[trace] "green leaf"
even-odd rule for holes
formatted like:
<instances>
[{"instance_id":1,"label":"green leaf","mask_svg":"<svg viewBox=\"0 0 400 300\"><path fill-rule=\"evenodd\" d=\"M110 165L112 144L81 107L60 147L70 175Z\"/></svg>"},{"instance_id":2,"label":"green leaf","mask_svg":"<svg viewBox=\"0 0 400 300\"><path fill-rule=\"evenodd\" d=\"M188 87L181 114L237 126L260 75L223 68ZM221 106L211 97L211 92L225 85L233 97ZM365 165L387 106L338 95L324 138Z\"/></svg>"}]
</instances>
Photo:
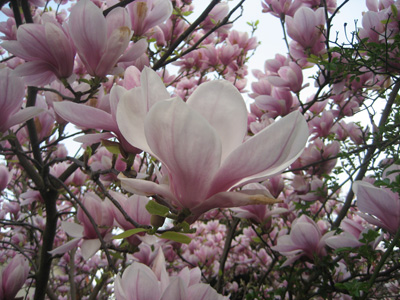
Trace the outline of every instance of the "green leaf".
<instances>
[{"instance_id":1,"label":"green leaf","mask_svg":"<svg viewBox=\"0 0 400 300\"><path fill-rule=\"evenodd\" d=\"M121 239L126 238L138 233L142 232L146 232L147 230L148 229L140 228L135 228L126 231L118 235L112 237L112 239Z\"/></svg>"},{"instance_id":2,"label":"green leaf","mask_svg":"<svg viewBox=\"0 0 400 300\"><path fill-rule=\"evenodd\" d=\"M176 232L170 231L162 233L159 237L161 238L170 240L175 241L181 243L188 244L191 242L191 238L183 234Z\"/></svg>"},{"instance_id":3,"label":"green leaf","mask_svg":"<svg viewBox=\"0 0 400 300\"><path fill-rule=\"evenodd\" d=\"M146 209L150 214L165 217L169 212L169 208L156 202L152 200L151 202L150 200L146 206Z\"/></svg>"},{"instance_id":4,"label":"green leaf","mask_svg":"<svg viewBox=\"0 0 400 300\"><path fill-rule=\"evenodd\" d=\"M120 154L120 150L119 143L107 140L102 140L101 142L104 147L110 152L117 155Z\"/></svg>"}]
</instances>

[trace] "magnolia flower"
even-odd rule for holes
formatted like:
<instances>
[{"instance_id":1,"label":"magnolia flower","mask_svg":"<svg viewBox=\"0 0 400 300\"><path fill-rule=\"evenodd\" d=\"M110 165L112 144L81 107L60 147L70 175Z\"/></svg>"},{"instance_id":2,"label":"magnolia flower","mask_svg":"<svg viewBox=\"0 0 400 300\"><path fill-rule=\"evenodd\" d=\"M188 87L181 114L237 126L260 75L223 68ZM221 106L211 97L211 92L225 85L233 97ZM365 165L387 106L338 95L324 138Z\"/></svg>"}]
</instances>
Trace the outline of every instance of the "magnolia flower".
<instances>
[{"instance_id":1,"label":"magnolia flower","mask_svg":"<svg viewBox=\"0 0 400 300\"><path fill-rule=\"evenodd\" d=\"M24 24L19 27L17 33L17 41L7 41L2 43L1 46L13 54L27 61L16 68L17 74L24 77L27 84L34 85L45 85L50 83L56 79L67 78L71 76L74 64L75 50L69 37L65 31L58 23L49 20L43 24Z\"/></svg>"},{"instance_id":2,"label":"magnolia flower","mask_svg":"<svg viewBox=\"0 0 400 300\"><path fill-rule=\"evenodd\" d=\"M125 139L119 129L116 120L116 110L120 98L126 91L122 86L116 86L112 88L109 98L110 106L110 112L107 112L101 109L86 105L76 103L68 101L56 102L53 105L55 112L64 119L80 127L89 128L101 129L113 132L119 140L121 149L129 153L139 153L140 150L131 146ZM108 135L103 134L96 134L86 135L82 138L86 141L98 142L102 139L107 139L114 136L110 134Z\"/></svg>"},{"instance_id":3,"label":"magnolia flower","mask_svg":"<svg viewBox=\"0 0 400 300\"><path fill-rule=\"evenodd\" d=\"M35 116L42 112L43 110L39 108L35 107L29 107L21 110L21 107L25 93L25 85L21 79L11 74L11 69L5 68L0 70L0 133L7 131L11 127L18 124L22 123Z\"/></svg>"},{"instance_id":4,"label":"magnolia flower","mask_svg":"<svg viewBox=\"0 0 400 300\"><path fill-rule=\"evenodd\" d=\"M23 285L28 277L30 268L29 263L26 258L19 254L17 254L7 265L7 266L0 271L0 300L14 299L16 295Z\"/></svg>"},{"instance_id":5,"label":"magnolia flower","mask_svg":"<svg viewBox=\"0 0 400 300\"><path fill-rule=\"evenodd\" d=\"M162 300L167 300L171 299L178 300L223 300L228 298L218 294L210 285L199 282L201 279L201 271L197 268L190 270L186 267L176 276L168 276L165 266L165 260L164 255L160 249L151 270L148 266L141 263L135 262L126 269L121 278L119 275L116 277L114 286L115 294L117 300L137 300L141 299Z\"/></svg>"},{"instance_id":6,"label":"magnolia flower","mask_svg":"<svg viewBox=\"0 0 400 300\"><path fill-rule=\"evenodd\" d=\"M162 23L168 19L171 15L173 11L173 7L170 0L138 0L131 3L126 6L132 23L132 28L136 36L142 35L152 28Z\"/></svg>"},{"instance_id":7,"label":"magnolia flower","mask_svg":"<svg viewBox=\"0 0 400 300\"><path fill-rule=\"evenodd\" d=\"M82 225L70 222L62 222L61 227L69 236L73 237L73 239L53 250L48 252L51 254L62 254L70 250L75 248L80 244L83 258L86 260L95 254L101 247L101 243L97 234L90 220L82 209L78 207L77 218ZM103 239L110 232L114 219L112 208L109 201L103 201L95 193L88 192L81 201L91 215L97 226L98 231Z\"/></svg>"},{"instance_id":8,"label":"magnolia flower","mask_svg":"<svg viewBox=\"0 0 400 300\"><path fill-rule=\"evenodd\" d=\"M303 215L295 220L292 225L291 231L289 235L284 235L278 238L277 245L272 247L273 250L279 252L284 255L289 257L282 266L286 266L291 264L297 260L302 256L306 256L313 261L315 255L322 257L327 254L325 247L326 243L326 239L334 234L334 232L329 232L322 236L320 229L314 221L305 215Z\"/></svg>"},{"instance_id":9,"label":"magnolia flower","mask_svg":"<svg viewBox=\"0 0 400 300\"><path fill-rule=\"evenodd\" d=\"M80 58L85 66L89 74L93 76L103 77L110 73L120 57L124 52L128 46L131 36L131 23L127 11L123 8L119 7L114 9L105 17L100 9L91 0L81 0L72 8L68 23L70 35L75 45Z\"/></svg>"},{"instance_id":10,"label":"magnolia flower","mask_svg":"<svg viewBox=\"0 0 400 300\"><path fill-rule=\"evenodd\" d=\"M264 191L251 190L232 193L233 189L248 183L260 181L280 172L293 162L302 152L308 137L307 123L299 112L292 113L264 129L253 137L243 141L247 132L247 110L241 95L231 83L222 80L204 83L198 87L185 103L179 97L158 102L154 90L153 97L146 102L139 98L130 97L126 94L121 98L117 110L117 121L120 131L128 142L158 158L169 178L163 183L120 177L123 187L132 192L147 195L159 194L173 205L181 209L185 208L191 211L195 219L210 209L231 207L254 204L270 203L270 199ZM158 87L157 77L149 77L149 86Z\"/></svg>"},{"instance_id":11,"label":"magnolia flower","mask_svg":"<svg viewBox=\"0 0 400 300\"><path fill-rule=\"evenodd\" d=\"M400 202L399 195L387 189L378 188L367 182L363 181L357 181L353 183L353 190L357 197L357 206L361 212L360 215L368 222L372 224L385 229L394 234L400 227Z\"/></svg>"}]
</instances>

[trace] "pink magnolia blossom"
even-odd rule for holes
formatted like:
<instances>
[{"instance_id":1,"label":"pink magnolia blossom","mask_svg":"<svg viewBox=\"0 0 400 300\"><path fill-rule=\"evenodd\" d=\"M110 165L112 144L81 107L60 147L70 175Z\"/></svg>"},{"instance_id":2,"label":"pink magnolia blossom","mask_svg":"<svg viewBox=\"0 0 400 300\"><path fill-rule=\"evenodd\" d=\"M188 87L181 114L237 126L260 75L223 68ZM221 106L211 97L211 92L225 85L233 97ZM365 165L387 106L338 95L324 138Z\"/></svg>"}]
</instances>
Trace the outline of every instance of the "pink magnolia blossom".
<instances>
[{"instance_id":1,"label":"pink magnolia blossom","mask_svg":"<svg viewBox=\"0 0 400 300\"><path fill-rule=\"evenodd\" d=\"M13 126L24 122L41 113L42 109L35 107L29 107L21 110L22 105L25 92L25 85L21 79L12 74L11 69L5 68L0 70L0 133L6 132L9 128Z\"/></svg>"},{"instance_id":2,"label":"pink magnolia blossom","mask_svg":"<svg viewBox=\"0 0 400 300\"><path fill-rule=\"evenodd\" d=\"M171 15L173 11L173 8L170 0L139 0L131 3L126 6L131 20L132 25L132 29L135 36L140 36L144 34L152 28L166 21Z\"/></svg>"},{"instance_id":3,"label":"pink magnolia blossom","mask_svg":"<svg viewBox=\"0 0 400 300\"><path fill-rule=\"evenodd\" d=\"M365 244L360 241L363 237L363 235L367 233L372 228L365 227L359 223L351 219L345 218L341 223L341 228L345 231L338 235L333 236L326 238L326 243L330 248L336 249L345 247L349 247L356 248ZM375 249L378 244L382 239L383 234L375 239L375 241L371 242L371 246Z\"/></svg>"},{"instance_id":4,"label":"pink magnolia blossom","mask_svg":"<svg viewBox=\"0 0 400 300\"><path fill-rule=\"evenodd\" d=\"M56 79L67 78L71 76L73 69L75 53L75 49L66 32L58 23L49 20L43 24L25 24L20 26L17 31L17 41L4 41L1 46L13 54L27 61L19 66L14 70L18 75L23 76L27 84L32 85L44 85L50 83Z\"/></svg>"},{"instance_id":5,"label":"pink magnolia blossom","mask_svg":"<svg viewBox=\"0 0 400 300\"><path fill-rule=\"evenodd\" d=\"M272 249L279 252L284 255L289 257L282 266L286 266L291 264L297 260L302 256L306 256L313 261L315 255L322 257L327 254L325 247L327 238L333 234L333 232L329 232L324 235L323 236L317 224L311 219L304 214L292 223L291 231L289 235L284 235L278 238L277 245L272 247Z\"/></svg>"},{"instance_id":6,"label":"pink magnolia blossom","mask_svg":"<svg viewBox=\"0 0 400 300\"><path fill-rule=\"evenodd\" d=\"M53 254L62 254L70 250L75 248L80 244L83 258L86 260L92 256L100 249L101 243L97 234L90 220L82 209L79 206L77 214L77 218L82 225L70 222L62 222L61 228L70 236L74 238L73 239L48 253ZM81 201L92 217L102 238L106 238L106 235L110 232L114 219L111 205L109 200L102 201L95 193L88 192Z\"/></svg>"},{"instance_id":7,"label":"pink magnolia blossom","mask_svg":"<svg viewBox=\"0 0 400 300\"><path fill-rule=\"evenodd\" d=\"M0 300L9 300L14 299L19 290L21 289L25 282L29 274L30 269L28 260L18 253L7 265L0 273Z\"/></svg>"},{"instance_id":8,"label":"pink magnolia blossom","mask_svg":"<svg viewBox=\"0 0 400 300\"><path fill-rule=\"evenodd\" d=\"M372 224L385 229L394 234L400 227L400 204L399 195L387 189L378 188L367 182L363 181L357 181L353 183L353 190L357 197L357 206L361 212L360 215L368 222Z\"/></svg>"},{"instance_id":9,"label":"pink magnolia blossom","mask_svg":"<svg viewBox=\"0 0 400 300\"><path fill-rule=\"evenodd\" d=\"M239 186L252 182L260 181L283 170L301 154L308 137L307 125L302 115L297 112L293 113L268 127L243 143L247 130L247 110L241 95L228 81L214 81L201 84L189 98L186 103L178 98L156 102L145 114L145 107L141 108L134 98L123 96L118 106L117 121L122 133L131 144L157 157L161 161L169 176L169 184L126 178L120 175L123 186L130 191L146 195L158 194L177 207L190 209L195 218L213 208L264 203L265 193L254 191L228 192Z\"/></svg>"},{"instance_id":10,"label":"pink magnolia blossom","mask_svg":"<svg viewBox=\"0 0 400 300\"><path fill-rule=\"evenodd\" d=\"M302 70L296 63L290 61L289 66L282 66L278 71L278 76L268 76L267 79L273 86L288 89L295 93L299 93L302 88L303 77Z\"/></svg>"},{"instance_id":11,"label":"pink magnolia blossom","mask_svg":"<svg viewBox=\"0 0 400 300\"><path fill-rule=\"evenodd\" d=\"M223 300L228 298L218 294L211 286L200 282L201 278L201 271L197 268L190 270L187 267L181 270L177 276L169 276L166 271L164 255L160 249L151 270L148 266L141 263L135 262L126 269L121 277L117 275L114 286L115 294L117 300L168 300L172 299L177 300Z\"/></svg>"},{"instance_id":12,"label":"pink magnolia blossom","mask_svg":"<svg viewBox=\"0 0 400 300\"><path fill-rule=\"evenodd\" d=\"M275 16L284 19L286 15L289 16L293 16L299 7L303 5L301 0L263 0L262 2L263 12L269 12Z\"/></svg>"},{"instance_id":13,"label":"pink magnolia blossom","mask_svg":"<svg viewBox=\"0 0 400 300\"><path fill-rule=\"evenodd\" d=\"M120 7L113 9L105 18L100 10L91 0L81 0L72 8L68 23L70 35L75 45L80 58L86 68L88 73L93 76L103 77L111 72L120 57L124 52L128 46L131 36L131 23L126 9Z\"/></svg>"},{"instance_id":14,"label":"pink magnolia blossom","mask_svg":"<svg viewBox=\"0 0 400 300\"><path fill-rule=\"evenodd\" d=\"M296 12L293 17L286 17L287 31L289 36L295 41L305 48L309 48L314 47L315 43L319 42L322 35L321 28L325 23L325 17L324 8L320 8L315 11L310 8L306 7L300 7Z\"/></svg>"}]
</instances>

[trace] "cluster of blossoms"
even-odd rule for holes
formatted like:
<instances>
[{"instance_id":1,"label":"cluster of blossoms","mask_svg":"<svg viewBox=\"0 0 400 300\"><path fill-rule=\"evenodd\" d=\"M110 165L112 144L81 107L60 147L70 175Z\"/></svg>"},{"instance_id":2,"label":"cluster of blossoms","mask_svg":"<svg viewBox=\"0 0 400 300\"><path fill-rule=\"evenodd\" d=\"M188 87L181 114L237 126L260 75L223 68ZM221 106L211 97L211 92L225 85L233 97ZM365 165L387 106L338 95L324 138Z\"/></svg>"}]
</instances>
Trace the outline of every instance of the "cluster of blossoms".
<instances>
[{"instance_id":1,"label":"cluster of blossoms","mask_svg":"<svg viewBox=\"0 0 400 300\"><path fill-rule=\"evenodd\" d=\"M245 9L244 0L236 6L213 0L196 20L188 18L195 8L191 0L138 0L129 2L79 0L75 3L59 2L56 10L42 0L0 2L7 21L1 22L0 105L0 299L93 299L97 297L131 300L202 299L344 299L378 297L389 299L400 292L398 257L396 250L400 245L400 186L398 161L399 117L397 94L400 89L398 57L400 28L398 18L399 0L366 0L368 11L363 14L361 26L350 45L342 45L331 36L330 27L338 11L336 0L262 0L262 11L278 18L283 26L288 53L265 61L263 70L252 70L256 80L247 92L248 61L258 44L255 35L233 29L233 17L240 8ZM65 143L73 138L82 148L74 155ZM303 71L314 67L316 71L312 88ZM365 113L369 121L356 122L356 116ZM380 102L384 103L383 113L378 117L375 113ZM252 101L248 112L245 100L247 94ZM59 10L61 4L71 6L69 11Z\"/></svg>"}]
</instances>

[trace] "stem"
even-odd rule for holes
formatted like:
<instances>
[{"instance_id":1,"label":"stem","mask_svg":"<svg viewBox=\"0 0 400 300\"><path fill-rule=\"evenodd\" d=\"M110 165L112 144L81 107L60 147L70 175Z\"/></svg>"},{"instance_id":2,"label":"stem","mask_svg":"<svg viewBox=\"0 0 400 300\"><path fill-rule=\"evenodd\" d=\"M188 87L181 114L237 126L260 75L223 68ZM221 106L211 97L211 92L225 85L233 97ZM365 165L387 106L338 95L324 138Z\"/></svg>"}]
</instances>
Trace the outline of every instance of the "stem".
<instances>
[{"instance_id":1,"label":"stem","mask_svg":"<svg viewBox=\"0 0 400 300\"><path fill-rule=\"evenodd\" d=\"M42 243L42 247L40 253L39 270L36 276L36 287L35 291L34 300L45 300L46 290L49 279L52 262L52 255L48 252L52 250L52 249L57 227L58 213L57 215L56 201L59 195L57 191L52 189L45 191L41 191L42 198L44 199L46 210L46 224L45 229L43 235Z\"/></svg>"},{"instance_id":2,"label":"stem","mask_svg":"<svg viewBox=\"0 0 400 300\"><path fill-rule=\"evenodd\" d=\"M368 170L368 166L370 161L374 155L376 150L381 142L381 136L377 132L372 143L372 147L368 149L361 165L361 167L354 181L361 180L363 179L365 175ZM400 89L400 79L395 84L391 92L388 100L386 105L384 109L378 126L380 127L384 126L390 114L393 105ZM347 214L352 202L354 195L354 193L351 186L348 193L344 204L336 219L333 224L333 228L338 228L341 222Z\"/></svg>"},{"instance_id":3,"label":"stem","mask_svg":"<svg viewBox=\"0 0 400 300\"><path fill-rule=\"evenodd\" d=\"M395 246L396 246L400 239L400 228L399 228L396 233L393 240L382 257L374 271L373 275L372 276L368 282L368 286L366 290L371 290L372 287L375 281L380 274L379 273L389 256L392 252ZM369 293L365 293L361 299L367 299L367 297Z\"/></svg>"},{"instance_id":4,"label":"stem","mask_svg":"<svg viewBox=\"0 0 400 300\"><path fill-rule=\"evenodd\" d=\"M154 65L152 70L156 70L163 66L164 66L164 64L168 58L180 44L183 41L191 34L202 21L204 21L209 14L212 9L221 1L219 0L212 0L211 2L203 12L189 28L174 42L160 59Z\"/></svg>"},{"instance_id":5,"label":"stem","mask_svg":"<svg viewBox=\"0 0 400 300\"><path fill-rule=\"evenodd\" d=\"M234 237L235 232L240 220L239 218L234 218L232 223L230 227L226 238L224 247L220 262L220 266L218 276L218 281L216 287L216 289L220 294L222 291L224 280L223 281L225 265L229 253L232 241Z\"/></svg>"}]
</instances>

